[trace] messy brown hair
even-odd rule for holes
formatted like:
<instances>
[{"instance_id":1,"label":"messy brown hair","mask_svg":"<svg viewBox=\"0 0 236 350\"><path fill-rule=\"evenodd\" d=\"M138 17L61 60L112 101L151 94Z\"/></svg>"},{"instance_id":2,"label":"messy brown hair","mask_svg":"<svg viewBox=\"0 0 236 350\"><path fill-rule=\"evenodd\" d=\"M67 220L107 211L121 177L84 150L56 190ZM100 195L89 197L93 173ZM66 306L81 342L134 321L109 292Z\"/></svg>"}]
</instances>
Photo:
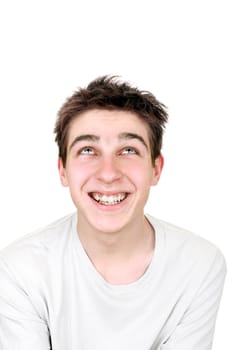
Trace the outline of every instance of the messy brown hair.
<instances>
[{"instance_id":1,"label":"messy brown hair","mask_svg":"<svg viewBox=\"0 0 236 350\"><path fill-rule=\"evenodd\" d=\"M94 109L119 110L133 112L145 122L149 128L149 137L151 152L151 158L154 165L155 160L161 153L163 133L168 117L166 106L157 100L153 94L147 91L143 91L131 86L128 82L121 81L115 76L103 76L94 80L85 88L80 88L74 92L72 96L67 99L60 109L58 113L54 131L56 135L55 140L59 149L59 156L62 160L64 168L66 164L67 154L68 135L71 123L76 118L83 112Z\"/></svg>"}]
</instances>

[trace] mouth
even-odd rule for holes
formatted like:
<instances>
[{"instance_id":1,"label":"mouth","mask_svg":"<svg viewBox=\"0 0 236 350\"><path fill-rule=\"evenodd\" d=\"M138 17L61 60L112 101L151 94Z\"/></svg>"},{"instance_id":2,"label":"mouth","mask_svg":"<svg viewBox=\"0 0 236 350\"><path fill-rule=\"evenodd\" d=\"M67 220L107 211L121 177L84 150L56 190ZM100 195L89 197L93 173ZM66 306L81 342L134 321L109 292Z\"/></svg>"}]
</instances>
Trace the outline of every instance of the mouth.
<instances>
[{"instance_id":1,"label":"mouth","mask_svg":"<svg viewBox=\"0 0 236 350\"><path fill-rule=\"evenodd\" d=\"M125 200L127 198L128 194L129 193L123 193L123 192L115 194L109 195L96 192L92 192L88 194L93 200L102 205L109 206L113 206L119 204Z\"/></svg>"}]
</instances>

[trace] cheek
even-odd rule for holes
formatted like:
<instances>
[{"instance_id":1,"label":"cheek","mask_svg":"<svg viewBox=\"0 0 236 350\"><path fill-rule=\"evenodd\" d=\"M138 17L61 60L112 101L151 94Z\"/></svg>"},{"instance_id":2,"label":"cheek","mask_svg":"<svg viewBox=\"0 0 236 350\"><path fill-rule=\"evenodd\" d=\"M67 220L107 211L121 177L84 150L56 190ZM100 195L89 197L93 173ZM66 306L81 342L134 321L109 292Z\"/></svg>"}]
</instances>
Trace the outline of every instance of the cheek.
<instances>
[{"instance_id":1,"label":"cheek","mask_svg":"<svg viewBox=\"0 0 236 350\"><path fill-rule=\"evenodd\" d=\"M136 184L136 186L144 187L146 186L147 187L151 185L153 174L152 170L148 166L143 164L140 166L141 165L136 165L136 167L133 163L133 165L127 166L126 169L126 174L128 178Z\"/></svg>"},{"instance_id":2,"label":"cheek","mask_svg":"<svg viewBox=\"0 0 236 350\"><path fill-rule=\"evenodd\" d=\"M87 181L92 175L93 171L92 167L85 164L81 164L78 162L71 162L68 166L67 173L67 177L69 185L70 186L74 186L79 187L77 186L81 185Z\"/></svg>"}]
</instances>

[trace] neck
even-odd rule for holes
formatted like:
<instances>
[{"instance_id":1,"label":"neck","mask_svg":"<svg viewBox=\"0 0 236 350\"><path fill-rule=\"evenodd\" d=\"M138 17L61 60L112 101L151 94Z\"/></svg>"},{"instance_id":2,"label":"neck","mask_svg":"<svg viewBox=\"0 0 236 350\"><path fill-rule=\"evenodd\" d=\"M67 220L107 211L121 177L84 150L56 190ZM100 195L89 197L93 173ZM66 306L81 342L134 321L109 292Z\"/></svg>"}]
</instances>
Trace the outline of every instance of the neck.
<instances>
[{"instance_id":1,"label":"neck","mask_svg":"<svg viewBox=\"0 0 236 350\"><path fill-rule=\"evenodd\" d=\"M108 282L114 284L127 284L135 281L143 275L150 263L152 258L155 244L155 236L154 231L147 219L143 216L141 219L136 221L132 227L127 227L121 231L117 232L110 232L106 233L97 231L79 224L79 219L78 222L78 231L81 242L88 256L96 269L104 278Z\"/></svg>"}]
</instances>

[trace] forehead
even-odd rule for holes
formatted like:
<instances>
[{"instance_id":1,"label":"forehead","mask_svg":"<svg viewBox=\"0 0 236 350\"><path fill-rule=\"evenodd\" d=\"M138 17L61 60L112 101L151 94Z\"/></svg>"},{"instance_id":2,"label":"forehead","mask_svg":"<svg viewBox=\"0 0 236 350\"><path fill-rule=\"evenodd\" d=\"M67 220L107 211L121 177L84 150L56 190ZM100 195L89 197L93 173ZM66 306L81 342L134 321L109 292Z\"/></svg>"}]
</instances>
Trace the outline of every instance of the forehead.
<instances>
[{"instance_id":1,"label":"forehead","mask_svg":"<svg viewBox=\"0 0 236 350\"><path fill-rule=\"evenodd\" d=\"M149 128L146 122L141 119L138 115L132 112L126 111L112 110L95 109L84 112L74 119L70 126L68 137L69 142L75 137L81 134L92 134L97 135L101 137L108 137L113 138L123 132L134 132L139 134L148 141L149 137Z\"/></svg>"}]
</instances>

